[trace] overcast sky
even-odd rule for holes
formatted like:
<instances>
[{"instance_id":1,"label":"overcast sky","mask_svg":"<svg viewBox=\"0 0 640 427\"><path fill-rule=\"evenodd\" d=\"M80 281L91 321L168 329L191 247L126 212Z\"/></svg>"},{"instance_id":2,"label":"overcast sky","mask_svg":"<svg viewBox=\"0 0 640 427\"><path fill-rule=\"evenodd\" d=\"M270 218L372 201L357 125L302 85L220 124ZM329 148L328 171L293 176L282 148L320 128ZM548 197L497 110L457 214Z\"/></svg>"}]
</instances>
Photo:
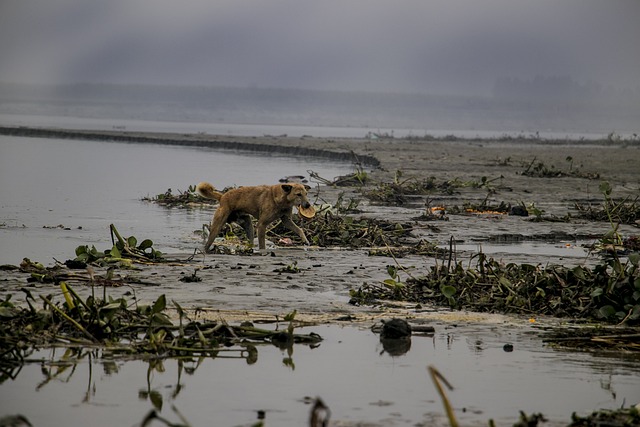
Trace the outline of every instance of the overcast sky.
<instances>
[{"instance_id":1,"label":"overcast sky","mask_svg":"<svg viewBox=\"0 0 640 427\"><path fill-rule=\"evenodd\" d=\"M496 77L570 76L582 83L590 80L623 88L640 88L640 0L282 0L0 0L0 81L57 83L90 82L232 86L414 92L444 94L489 94Z\"/></svg>"}]
</instances>

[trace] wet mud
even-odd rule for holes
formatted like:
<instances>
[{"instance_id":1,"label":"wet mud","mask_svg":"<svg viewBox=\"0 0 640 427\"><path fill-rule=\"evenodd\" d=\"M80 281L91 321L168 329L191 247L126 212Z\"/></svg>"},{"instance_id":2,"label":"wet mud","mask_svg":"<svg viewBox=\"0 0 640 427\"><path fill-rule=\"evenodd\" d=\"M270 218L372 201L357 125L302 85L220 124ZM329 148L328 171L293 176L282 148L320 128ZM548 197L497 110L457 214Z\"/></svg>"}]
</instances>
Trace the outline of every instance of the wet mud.
<instances>
[{"instance_id":1,"label":"wet mud","mask_svg":"<svg viewBox=\"0 0 640 427\"><path fill-rule=\"evenodd\" d=\"M464 249L456 250L456 259L463 260L488 247L491 256L505 263L588 265L599 260L598 255L590 254L587 247L612 229L608 222L573 218L576 203L587 205L603 203L598 187L601 181L609 182L616 199L637 198L640 194L640 149L637 144L583 144L573 141L474 141L335 139L268 137L256 138L195 135L135 134L113 131L92 133L93 137L183 143L216 143L221 140L230 148L271 151L276 147L284 153L311 155L317 150L359 159L368 179L363 186L337 186L315 183L309 195L318 204L335 205L337 200L357 207L347 217L380 219L401 224L410 230L407 246L425 241L450 249L451 243ZM250 255L197 253L190 262L184 261L193 254L169 254L177 263L149 265L115 273L150 285L135 288L138 299L153 300L163 293L185 306L220 315L224 312L256 312L275 317L296 308L300 314L328 319L346 316L364 317L385 313L382 308L358 307L349 304L349 291L367 283L380 283L389 278L388 265L400 266L400 276L418 275L438 262L436 256L404 254L400 249L386 257L384 247L372 257L370 248L280 246ZM436 191L414 196L400 206L376 203L365 196L381 183L418 181L427 179L462 183L450 191ZM539 219L493 212L448 214L455 208L481 204L495 206L500 204L534 206L539 212ZM576 176L548 177L527 176L523 173L534 160L556 170L578 170L590 173ZM12 294L25 284L25 276L18 271L3 271L1 295ZM446 220L424 220L433 205L446 208ZM638 235L638 223L620 224L618 231L627 236ZM61 131L17 129L11 132L33 132L58 138ZM186 284L179 279L196 272L201 281ZM86 138L85 132L63 131L68 138ZM47 292L47 284L30 284L34 291ZM287 265L297 265L296 271L285 273ZM568 217L564 221L543 220ZM588 179L592 172L599 179ZM132 292L124 285L121 292Z\"/></svg>"},{"instance_id":2,"label":"wet mud","mask_svg":"<svg viewBox=\"0 0 640 427\"><path fill-rule=\"evenodd\" d=\"M489 255L502 263L525 263L535 265L591 266L601 261L601 255L588 249L611 230L610 222L582 219L577 214L576 205L597 205L603 202L599 183L607 181L616 200L636 200L640 195L640 148L637 143L597 144L574 141L507 141L355 139L213 137L205 135L141 135L116 132L99 132L98 138L145 138L144 143L211 143L224 140L224 148L272 151L301 156L335 153L336 159L356 161L355 170L367 173L364 185L337 186L315 179L310 195L317 205L352 205L345 215L356 218L369 218L401 224L408 232L401 244L411 248L425 241L445 250L453 250L457 261L468 262L486 247ZM372 305L352 303L352 291L368 284L383 286L393 270L397 282L420 275L444 261L437 253L428 254L385 247L304 246L279 244L277 236L267 234L275 244L262 251L235 251L232 245L227 253L203 253L195 246L193 252L166 254L167 263L133 263L132 268L109 271L108 266L94 266L94 275L112 279L107 293L114 298L122 296L149 303L164 295L168 301L176 301L196 320L211 320L267 322L281 321L295 309L297 323L305 324L357 325L365 329L385 319L406 318L414 325L434 323L441 328L455 328L456 333L488 337L505 328L514 336L532 338L549 328L573 324L572 319L548 317L536 314L506 316L494 313L478 313L409 302L384 300ZM0 271L0 298L23 295L25 289L35 296L59 292L52 284L29 280L31 273L8 267ZM379 184L430 180L457 184L447 189L404 195L400 203L382 203L366 196L380 189ZM86 271L81 269L65 280L84 298L91 294ZM468 211L467 206L501 206L528 206L528 217L495 211ZM550 176L533 176L523 173L535 161L547 168L569 172L577 169L585 173ZM617 232L624 236L638 236L638 221L618 225ZM86 138L86 134L68 133L71 138ZM433 216L433 207L441 207L443 213ZM210 205L190 208L214 211ZM637 358L631 358L632 369L637 369ZM202 224L193 224L194 231L201 230Z\"/></svg>"}]
</instances>

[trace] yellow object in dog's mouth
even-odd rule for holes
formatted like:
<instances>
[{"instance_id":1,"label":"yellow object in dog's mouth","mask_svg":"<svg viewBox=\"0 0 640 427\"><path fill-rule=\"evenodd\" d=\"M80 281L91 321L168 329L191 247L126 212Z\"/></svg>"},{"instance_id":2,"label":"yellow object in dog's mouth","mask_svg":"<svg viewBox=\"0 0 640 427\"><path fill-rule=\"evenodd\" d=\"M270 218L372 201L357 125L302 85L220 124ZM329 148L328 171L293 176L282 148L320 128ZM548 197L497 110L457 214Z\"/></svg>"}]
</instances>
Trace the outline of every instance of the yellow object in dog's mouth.
<instances>
[{"instance_id":1,"label":"yellow object in dog's mouth","mask_svg":"<svg viewBox=\"0 0 640 427\"><path fill-rule=\"evenodd\" d=\"M312 218L314 217L316 212L314 207L312 205L307 208L301 207L303 206L298 206L298 213L302 216L306 218Z\"/></svg>"}]
</instances>

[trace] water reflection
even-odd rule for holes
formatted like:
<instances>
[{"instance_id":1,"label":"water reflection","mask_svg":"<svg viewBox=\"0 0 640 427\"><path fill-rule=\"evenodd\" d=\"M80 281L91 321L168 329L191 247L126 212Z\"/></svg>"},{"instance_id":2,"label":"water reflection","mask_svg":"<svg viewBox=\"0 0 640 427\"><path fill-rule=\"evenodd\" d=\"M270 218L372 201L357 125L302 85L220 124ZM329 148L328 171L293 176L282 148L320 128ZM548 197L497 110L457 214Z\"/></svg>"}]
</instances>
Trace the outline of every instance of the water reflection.
<instances>
[{"instance_id":1,"label":"water reflection","mask_svg":"<svg viewBox=\"0 0 640 427\"><path fill-rule=\"evenodd\" d=\"M213 357L191 357L130 359L102 349L51 348L25 355L28 364L10 371L0 386L0 415L22 414L34 425L83 425L89 418L95 426L142 425L143 421L193 425L246 426L254 424L260 416L268 425L289 426L305 425L318 395L330 410L332 422L386 426L422 423L435 420L434 425L447 425L441 400L428 376L427 365L434 365L456 389L447 393L460 423L485 425L490 418L502 425L510 425L517 420L520 408L528 413L541 412L554 421L568 421L572 411L584 414L598 408L613 408L636 403L640 362L637 357L622 359L616 354L560 351L544 347L534 331L506 326L437 324L433 334L413 334L409 342L390 348L369 330L331 325L319 325L308 328L325 338L320 345L301 345L281 340L278 345L266 344L256 346L253 354L244 344L224 347ZM505 351L505 344L512 344L512 351Z\"/></svg>"},{"instance_id":2,"label":"water reflection","mask_svg":"<svg viewBox=\"0 0 640 427\"><path fill-rule=\"evenodd\" d=\"M38 394L52 392L58 394L60 388L69 386L73 388L73 398L66 400L72 411L79 411L83 405L93 406L97 408L124 407L124 396L113 403L106 402L105 395L112 395L116 376L121 376L128 388L137 388L138 408L147 407L148 411L139 424L145 427L154 419L168 426L192 425L187 421L189 414L182 414L177 407L182 391L189 387L190 378L200 375L199 369L209 370L212 360L236 361L241 360L248 366L258 363L259 344L228 345L200 357L186 356L178 357L146 356L142 359L122 358L108 348L55 347L44 350L28 350L20 359L21 363L8 364L4 354L2 358L2 374L0 378L3 394L8 394L8 387L16 387L24 375L35 382L34 391L37 395L24 396L41 402L43 406L35 411L46 410L47 406ZM263 345L279 350L285 355L281 362L288 370L295 371L294 347L302 344L295 343L292 334L285 332L272 338L272 343ZM136 375L136 381L131 381L131 368L133 364L137 373L145 370L145 376ZM264 409L256 409L257 419L266 418ZM9 410L9 406L0 405L2 412ZM122 425L98 422L94 425ZM317 348L320 344L309 344L308 348ZM40 375L35 375L35 366L40 368ZM27 420L33 417L21 415ZM35 410L32 406L27 414ZM123 390L127 395L129 390ZM48 408L54 410L63 408ZM234 364L234 368L241 368Z\"/></svg>"}]
</instances>

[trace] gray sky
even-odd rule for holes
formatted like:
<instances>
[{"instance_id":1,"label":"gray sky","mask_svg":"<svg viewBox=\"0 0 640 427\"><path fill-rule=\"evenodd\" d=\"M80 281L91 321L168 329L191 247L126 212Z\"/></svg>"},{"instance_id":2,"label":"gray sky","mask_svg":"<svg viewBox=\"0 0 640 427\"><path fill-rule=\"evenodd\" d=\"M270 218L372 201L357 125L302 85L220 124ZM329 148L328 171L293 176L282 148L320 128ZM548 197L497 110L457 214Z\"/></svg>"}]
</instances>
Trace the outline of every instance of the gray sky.
<instances>
[{"instance_id":1,"label":"gray sky","mask_svg":"<svg viewBox=\"0 0 640 427\"><path fill-rule=\"evenodd\" d=\"M235 86L414 92L442 94L489 94L496 77L570 76L582 83L591 80L624 88L640 88L640 0L317 0L0 0L0 81L58 83L91 82Z\"/></svg>"}]
</instances>

